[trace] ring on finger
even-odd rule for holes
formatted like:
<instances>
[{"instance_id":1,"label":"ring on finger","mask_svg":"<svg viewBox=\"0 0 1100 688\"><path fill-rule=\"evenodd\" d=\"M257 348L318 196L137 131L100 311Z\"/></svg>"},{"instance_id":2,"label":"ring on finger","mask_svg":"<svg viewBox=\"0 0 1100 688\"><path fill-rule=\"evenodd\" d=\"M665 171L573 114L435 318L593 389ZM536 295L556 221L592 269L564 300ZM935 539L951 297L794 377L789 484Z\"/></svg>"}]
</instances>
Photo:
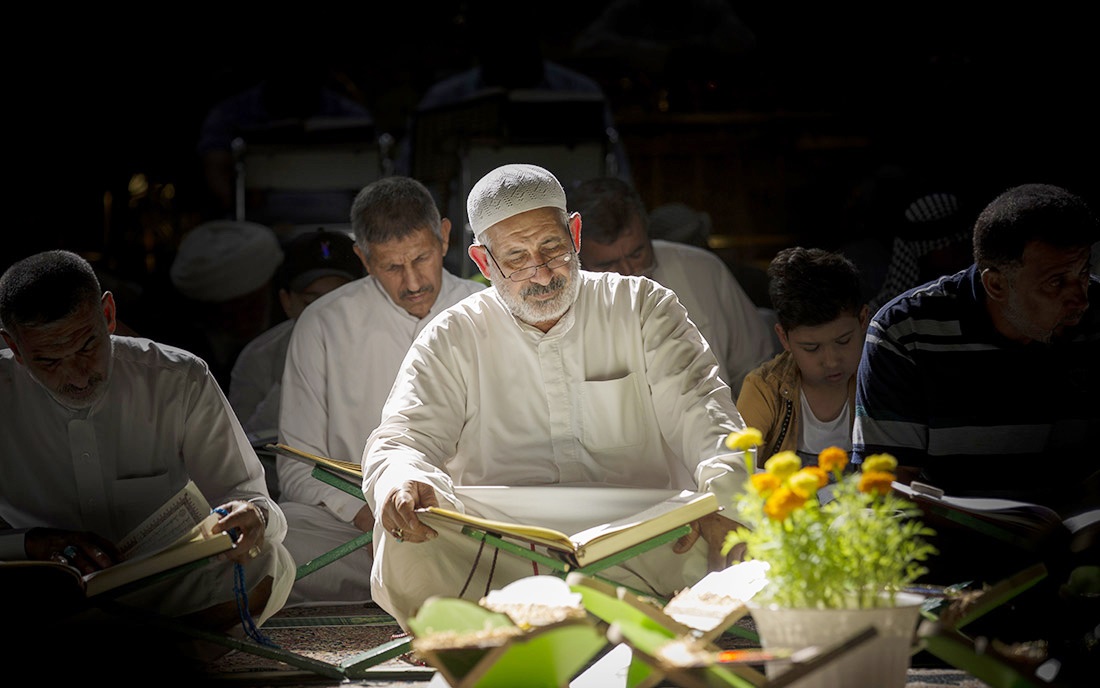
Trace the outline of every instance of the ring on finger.
<instances>
[{"instance_id":1,"label":"ring on finger","mask_svg":"<svg viewBox=\"0 0 1100 688\"><path fill-rule=\"evenodd\" d=\"M73 560L78 555L78 551L74 545L68 545L63 549L61 553L66 559Z\"/></svg>"},{"instance_id":2,"label":"ring on finger","mask_svg":"<svg viewBox=\"0 0 1100 688\"><path fill-rule=\"evenodd\" d=\"M248 552L249 557L253 559L257 557L261 553L261 549L259 545L255 545L249 549Z\"/></svg>"},{"instance_id":3,"label":"ring on finger","mask_svg":"<svg viewBox=\"0 0 1100 688\"><path fill-rule=\"evenodd\" d=\"M393 529L392 534L397 542L403 542L404 538L403 537L403 529L399 527Z\"/></svg>"}]
</instances>

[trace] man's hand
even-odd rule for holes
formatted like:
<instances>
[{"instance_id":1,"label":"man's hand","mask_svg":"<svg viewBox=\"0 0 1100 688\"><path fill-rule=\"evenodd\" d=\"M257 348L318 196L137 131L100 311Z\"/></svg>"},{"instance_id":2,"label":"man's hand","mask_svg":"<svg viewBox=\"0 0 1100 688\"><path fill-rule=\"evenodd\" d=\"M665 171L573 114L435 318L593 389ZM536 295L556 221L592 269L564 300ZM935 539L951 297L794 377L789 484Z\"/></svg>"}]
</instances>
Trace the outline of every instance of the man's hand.
<instances>
[{"instance_id":1,"label":"man's hand","mask_svg":"<svg viewBox=\"0 0 1100 688\"><path fill-rule=\"evenodd\" d=\"M690 550L701 535L708 546L708 571L716 571L721 570L743 559L745 548L743 544L736 545L727 555L723 555L722 551L727 533L738 528L740 524L716 513L713 513L691 523L691 531L677 540L672 550L678 554L683 554Z\"/></svg>"},{"instance_id":2,"label":"man's hand","mask_svg":"<svg viewBox=\"0 0 1100 688\"><path fill-rule=\"evenodd\" d=\"M110 566L121 561L122 557L114 543L94 533L86 531L80 532L48 528L32 528L24 535L24 548L28 558L34 560L56 561L74 566L84 575Z\"/></svg>"},{"instance_id":3,"label":"man's hand","mask_svg":"<svg viewBox=\"0 0 1100 688\"><path fill-rule=\"evenodd\" d=\"M214 510L220 514L224 512L212 529L214 533L237 530L236 546L225 553L226 558L237 563L245 564L256 557L262 550L266 525L266 515L259 506L249 501L234 500L221 505Z\"/></svg>"},{"instance_id":4,"label":"man's hand","mask_svg":"<svg viewBox=\"0 0 1100 688\"><path fill-rule=\"evenodd\" d=\"M352 522L354 526L363 532L372 532L374 525L374 517L369 505L364 505L356 514Z\"/></svg>"},{"instance_id":5,"label":"man's hand","mask_svg":"<svg viewBox=\"0 0 1100 688\"><path fill-rule=\"evenodd\" d=\"M431 485L416 481L407 481L399 488L392 489L382 504L381 523L388 534L398 542L422 543L435 538L438 534L435 530L420 522L414 513L417 508L440 505Z\"/></svg>"}]
</instances>

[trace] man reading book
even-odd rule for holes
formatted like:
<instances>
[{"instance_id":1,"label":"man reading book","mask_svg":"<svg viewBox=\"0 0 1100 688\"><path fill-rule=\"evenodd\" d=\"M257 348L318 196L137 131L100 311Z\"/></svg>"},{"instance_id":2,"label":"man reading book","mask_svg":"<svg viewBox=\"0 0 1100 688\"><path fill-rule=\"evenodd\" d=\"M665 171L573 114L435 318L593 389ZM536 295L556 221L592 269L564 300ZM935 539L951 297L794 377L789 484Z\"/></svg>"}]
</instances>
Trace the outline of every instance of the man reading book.
<instances>
[{"instance_id":1,"label":"man reading book","mask_svg":"<svg viewBox=\"0 0 1100 688\"><path fill-rule=\"evenodd\" d=\"M380 418L381 408L406 351L416 335L440 311L484 287L482 283L458 277L443 268L451 222L442 218L428 189L419 181L403 176L389 176L369 184L356 195L350 217L355 237L354 251L369 274L325 295L300 314L289 342L283 376L278 434L281 442L313 454L359 463L367 435ZM277 460L281 505L289 523L286 545L298 563L308 562L374 528L372 510L360 499L314 478L309 465L281 456ZM287 605L359 603L370 599L369 573L372 562L372 547L363 547L296 580Z\"/></svg>"},{"instance_id":2,"label":"man reading book","mask_svg":"<svg viewBox=\"0 0 1100 688\"><path fill-rule=\"evenodd\" d=\"M871 322L857 378L857 415L854 428L854 461L882 451L893 454L914 480L934 486L952 497L994 497L1046 505L1064 518L1100 506L1100 478L1095 451L1100 429L1100 311L1094 304L1100 297L1100 278L1089 273L1090 248L1100 236L1100 225L1085 200L1063 188L1044 184L1024 184L1000 193L978 216L973 229L974 263L969 268L904 292L882 307ZM1059 545L1069 540L1067 534L1013 544L985 539L938 521L935 545L942 551L929 565L940 583L976 580L992 583L1040 558L1049 566L1052 587L1066 582L1068 566L1098 561L1097 543L1080 543L1072 549ZM1040 610L1053 619L1052 606Z\"/></svg>"},{"instance_id":3,"label":"man reading book","mask_svg":"<svg viewBox=\"0 0 1100 688\"><path fill-rule=\"evenodd\" d=\"M90 263L72 252L57 250L32 255L12 265L0 279L0 321L7 349L0 351L0 455L0 517L12 527L0 532L0 560L59 560L87 573L119 563L121 555L116 543L192 481L221 516L211 530L235 536L237 546L200 567L122 594L118 600L127 605L193 622L211 630L231 631L243 626L236 588L240 574L253 622L261 624L284 604L294 577L294 562L281 543L287 527L280 508L268 497L263 468L206 363L188 352L141 338L116 336L116 307L112 293L103 291Z\"/></svg>"},{"instance_id":4,"label":"man reading book","mask_svg":"<svg viewBox=\"0 0 1100 688\"><path fill-rule=\"evenodd\" d=\"M548 526L568 533L604 505L570 495L562 486L615 486L629 498L630 488L671 488L714 492L725 507L746 478L744 457L723 447L728 432L744 428L727 384L720 379L716 357L673 292L648 278L581 271L577 251L581 236L581 215L567 212L564 188L550 172L532 164L503 165L482 178L468 195L468 213L477 241L467 252L493 287L472 295L438 315L413 341L382 411L382 422L367 441L363 457L363 493L376 515L372 598L403 624L430 595L477 597L538 570L531 562L509 555L479 554L478 543L452 530L433 530L414 515L417 507L440 506L494 519ZM652 550L601 573L665 597L728 563L720 550L726 532L737 524L716 512L700 519L680 541ZM545 486L545 494L516 508L503 507L487 489L478 504L456 497L456 486L511 486ZM652 505L628 504L620 517Z\"/></svg>"}]
</instances>

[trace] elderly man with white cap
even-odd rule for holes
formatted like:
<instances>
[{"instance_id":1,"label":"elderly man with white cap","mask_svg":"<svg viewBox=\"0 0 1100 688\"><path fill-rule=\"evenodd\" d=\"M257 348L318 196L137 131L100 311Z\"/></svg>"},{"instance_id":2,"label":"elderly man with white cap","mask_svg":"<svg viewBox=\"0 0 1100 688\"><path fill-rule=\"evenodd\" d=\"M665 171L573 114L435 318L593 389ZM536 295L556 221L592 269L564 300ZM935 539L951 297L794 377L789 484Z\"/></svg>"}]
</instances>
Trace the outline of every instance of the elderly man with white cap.
<instances>
[{"instance_id":1,"label":"elderly man with white cap","mask_svg":"<svg viewBox=\"0 0 1100 688\"><path fill-rule=\"evenodd\" d=\"M598 497L609 487L710 490L726 505L746 478L743 456L725 450L725 436L744 427L714 356L674 293L648 278L582 271L578 261L581 217L567 212L565 190L550 172L534 165L510 164L490 172L471 189L467 209L477 241L468 253L493 286L444 311L423 330L410 348L363 455L363 493L376 514L375 559L371 579L373 599L402 624L431 595L480 597L488 590L533 574L532 562L508 555L478 564L478 543L453 531L435 531L417 518L413 510L435 504L485 517L544 525L568 532L640 511L651 503L631 503L631 494L652 496L651 490L618 490L614 505ZM697 522L685 537L601 573L636 588L667 596L727 563L720 544L735 523L716 513ZM507 504L509 491L465 489L478 486L525 486L523 504ZM542 486L541 498L530 499L530 486Z\"/></svg>"}]
</instances>

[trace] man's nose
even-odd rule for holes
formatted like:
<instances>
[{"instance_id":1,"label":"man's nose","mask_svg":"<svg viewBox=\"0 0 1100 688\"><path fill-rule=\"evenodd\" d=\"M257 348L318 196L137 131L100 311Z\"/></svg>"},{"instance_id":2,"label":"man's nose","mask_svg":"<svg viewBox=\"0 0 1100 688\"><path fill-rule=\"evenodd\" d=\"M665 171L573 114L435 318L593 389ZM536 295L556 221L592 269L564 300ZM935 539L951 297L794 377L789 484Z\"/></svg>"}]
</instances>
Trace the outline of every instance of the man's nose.
<instances>
[{"instance_id":1,"label":"man's nose","mask_svg":"<svg viewBox=\"0 0 1100 688\"><path fill-rule=\"evenodd\" d=\"M544 264L537 267L533 276L529 278L531 281L544 286L550 283L554 276L553 271L549 267Z\"/></svg>"},{"instance_id":2,"label":"man's nose","mask_svg":"<svg viewBox=\"0 0 1100 688\"><path fill-rule=\"evenodd\" d=\"M86 387L91 377L92 369L91 365L76 361L66 366L64 373L64 383L69 386L78 388L82 388Z\"/></svg>"},{"instance_id":3,"label":"man's nose","mask_svg":"<svg viewBox=\"0 0 1100 688\"><path fill-rule=\"evenodd\" d=\"M412 266L409 266L404 269L404 273L403 277L406 290L410 292L416 292L420 290L424 282L419 271Z\"/></svg>"},{"instance_id":4,"label":"man's nose","mask_svg":"<svg viewBox=\"0 0 1100 688\"><path fill-rule=\"evenodd\" d=\"M1089 304L1088 292L1089 280L1088 275L1083 278L1075 281L1073 285L1068 288L1066 303L1069 308L1076 309L1087 308Z\"/></svg>"}]
</instances>

